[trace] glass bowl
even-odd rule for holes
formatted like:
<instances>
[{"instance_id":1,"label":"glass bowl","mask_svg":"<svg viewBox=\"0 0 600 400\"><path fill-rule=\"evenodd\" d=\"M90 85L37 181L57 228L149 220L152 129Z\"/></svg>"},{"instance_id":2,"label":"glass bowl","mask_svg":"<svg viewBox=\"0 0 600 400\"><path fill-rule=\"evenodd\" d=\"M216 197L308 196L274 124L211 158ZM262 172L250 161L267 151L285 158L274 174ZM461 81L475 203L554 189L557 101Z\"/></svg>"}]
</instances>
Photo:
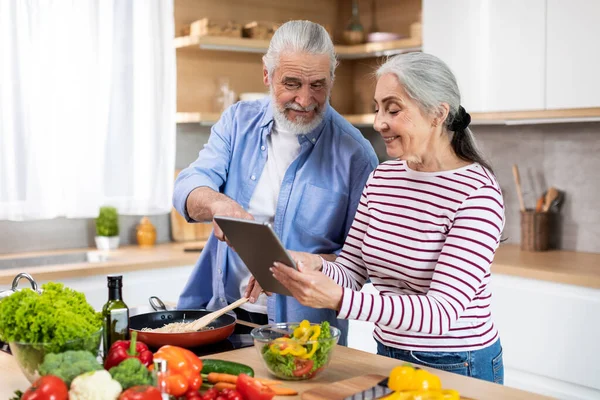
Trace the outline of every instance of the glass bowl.
<instances>
[{"instance_id":1,"label":"glass bowl","mask_svg":"<svg viewBox=\"0 0 600 400\"><path fill-rule=\"evenodd\" d=\"M91 352L94 356L98 356L102 337L102 327L98 331L85 338L74 339L59 347L55 344L41 343L31 343L9 342L10 350L17 362L21 370L29 381L32 383L40 377L39 372L39 366L43 361L46 354L55 353L61 353L70 350L86 350Z\"/></svg>"},{"instance_id":2,"label":"glass bowl","mask_svg":"<svg viewBox=\"0 0 600 400\"><path fill-rule=\"evenodd\" d=\"M332 353L338 341L340 334L340 329L329 326L329 337L323 338L323 332L314 340L294 339L294 329L301 327L301 323L278 323L259 327L250 331L260 358L269 372L278 378L288 380L304 380L313 378L321 373L328 365L331 359ZM308 325L310 330L304 338L310 338L314 333L316 329L320 329L320 324L312 324L304 325L305 329Z\"/></svg>"}]
</instances>

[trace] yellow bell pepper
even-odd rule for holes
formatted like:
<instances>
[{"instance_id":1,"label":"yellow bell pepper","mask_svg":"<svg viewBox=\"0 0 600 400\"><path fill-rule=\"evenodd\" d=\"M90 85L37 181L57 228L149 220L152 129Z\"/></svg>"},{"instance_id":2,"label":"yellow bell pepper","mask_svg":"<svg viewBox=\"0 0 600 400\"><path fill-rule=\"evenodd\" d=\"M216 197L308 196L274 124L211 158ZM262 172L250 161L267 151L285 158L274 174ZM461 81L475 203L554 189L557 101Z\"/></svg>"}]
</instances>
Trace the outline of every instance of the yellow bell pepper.
<instances>
[{"instance_id":1,"label":"yellow bell pepper","mask_svg":"<svg viewBox=\"0 0 600 400\"><path fill-rule=\"evenodd\" d=\"M276 354L286 355L289 354L296 356L303 356L307 353L307 349L296 341L290 338L277 338L270 346L271 351Z\"/></svg>"},{"instance_id":2,"label":"yellow bell pepper","mask_svg":"<svg viewBox=\"0 0 600 400\"><path fill-rule=\"evenodd\" d=\"M435 390L440 390L442 386L439 377L423 369L416 369L409 365L403 365L394 368L391 372L388 383L389 388L395 391Z\"/></svg>"},{"instance_id":3,"label":"yellow bell pepper","mask_svg":"<svg viewBox=\"0 0 600 400\"><path fill-rule=\"evenodd\" d=\"M311 326L309 320L303 320L298 327L294 330L293 334L293 338L298 340L299 342L304 343L308 341L312 341L317 339L320 335L321 331L320 325Z\"/></svg>"},{"instance_id":4,"label":"yellow bell pepper","mask_svg":"<svg viewBox=\"0 0 600 400\"><path fill-rule=\"evenodd\" d=\"M381 400L460 400L460 396L458 392L454 390L417 390L415 391L398 391L391 394L380 399Z\"/></svg>"}]
</instances>

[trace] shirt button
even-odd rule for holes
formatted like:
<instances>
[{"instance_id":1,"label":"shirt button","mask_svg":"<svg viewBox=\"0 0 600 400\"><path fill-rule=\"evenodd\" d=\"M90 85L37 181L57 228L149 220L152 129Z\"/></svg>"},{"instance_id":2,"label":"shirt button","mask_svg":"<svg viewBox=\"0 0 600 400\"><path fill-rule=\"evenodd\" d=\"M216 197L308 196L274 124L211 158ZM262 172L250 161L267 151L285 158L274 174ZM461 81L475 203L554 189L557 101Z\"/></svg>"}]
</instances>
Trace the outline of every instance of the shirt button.
<instances>
[{"instance_id":1,"label":"shirt button","mask_svg":"<svg viewBox=\"0 0 600 400\"><path fill-rule=\"evenodd\" d=\"M223 303L225 303L225 299L224 298L220 298L220 301Z\"/></svg>"},{"instance_id":2,"label":"shirt button","mask_svg":"<svg viewBox=\"0 0 600 400\"><path fill-rule=\"evenodd\" d=\"M313 138L312 141L314 144L316 142L316 138Z\"/></svg>"},{"instance_id":3,"label":"shirt button","mask_svg":"<svg viewBox=\"0 0 600 400\"><path fill-rule=\"evenodd\" d=\"M261 150L263 151L267 148L264 146L265 145L261 146Z\"/></svg>"},{"instance_id":4,"label":"shirt button","mask_svg":"<svg viewBox=\"0 0 600 400\"><path fill-rule=\"evenodd\" d=\"M256 176L254 175L252 175L251 178L251 180L254 180L252 181L256 180Z\"/></svg>"},{"instance_id":5,"label":"shirt button","mask_svg":"<svg viewBox=\"0 0 600 400\"><path fill-rule=\"evenodd\" d=\"M222 269L220 268L219 267L218 272L221 276L222 272Z\"/></svg>"}]
</instances>

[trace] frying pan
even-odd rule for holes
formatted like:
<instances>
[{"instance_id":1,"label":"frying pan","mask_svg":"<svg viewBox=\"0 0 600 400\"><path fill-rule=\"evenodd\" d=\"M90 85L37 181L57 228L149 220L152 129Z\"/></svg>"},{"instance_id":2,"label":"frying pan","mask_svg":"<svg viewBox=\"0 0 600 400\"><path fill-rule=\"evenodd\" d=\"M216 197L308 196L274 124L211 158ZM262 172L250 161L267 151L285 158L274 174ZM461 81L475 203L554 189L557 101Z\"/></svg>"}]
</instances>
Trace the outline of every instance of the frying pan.
<instances>
[{"instance_id":1,"label":"frying pan","mask_svg":"<svg viewBox=\"0 0 600 400\"><path fill-rule=\"evenodd\" d=\"M138 340L154 348L158 348L164 345L172 345L187 348L191 348L216 343L226 339L233 333L236 323L236 318L231 314L225 314L220 316L208 326L215 328L196 332L176 333L163 333L147 331L142 331L143 328L149 328L154 329L159 328L169 323L178 322L189 322L205 316L211 312L206 310L175 310L167 311L163 302L154 296L149 299L152 308L158 311L131 316L129 320L130 331L138 331L137 336Z\"/></svg>"}]
</instances>

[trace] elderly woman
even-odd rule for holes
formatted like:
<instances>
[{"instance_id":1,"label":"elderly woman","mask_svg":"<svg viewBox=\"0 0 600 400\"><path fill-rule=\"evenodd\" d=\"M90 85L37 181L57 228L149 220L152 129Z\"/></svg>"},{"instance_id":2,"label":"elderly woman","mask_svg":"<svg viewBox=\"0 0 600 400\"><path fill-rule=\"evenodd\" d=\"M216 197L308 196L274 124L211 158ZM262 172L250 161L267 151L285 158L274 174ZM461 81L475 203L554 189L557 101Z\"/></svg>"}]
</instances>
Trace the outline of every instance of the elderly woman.
<instances>
[{"instance_id":1,"label":"elderly woman","mask_svg":"<svg viewBox=\"0 0 600 400\"><path fill-rule=\"evenodd\" d=\"M444 62L429 54L411 53L393 57L378 69L374 101L376 112L374 128L382 135L388 154L394 160L383 163L372 173L366 185L351 229L341 253L334 263L311 254L293 253L299 263L299 271L277 263L272 269L274 276L287 287L300 303L307 306L336 309L340 318L373 322L378 354L499 383L503 382L502 346L491 315L490 267L504 227L504 208L500 187L489 167L477 150L469 126L470 116L460 104L460 95L455 78ZM379 294L359 292L369 278Z\"/></svg>"}]
</instances>

